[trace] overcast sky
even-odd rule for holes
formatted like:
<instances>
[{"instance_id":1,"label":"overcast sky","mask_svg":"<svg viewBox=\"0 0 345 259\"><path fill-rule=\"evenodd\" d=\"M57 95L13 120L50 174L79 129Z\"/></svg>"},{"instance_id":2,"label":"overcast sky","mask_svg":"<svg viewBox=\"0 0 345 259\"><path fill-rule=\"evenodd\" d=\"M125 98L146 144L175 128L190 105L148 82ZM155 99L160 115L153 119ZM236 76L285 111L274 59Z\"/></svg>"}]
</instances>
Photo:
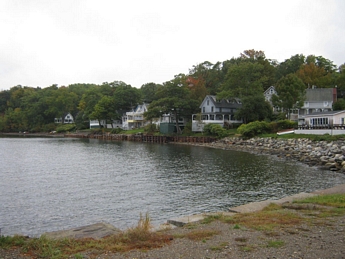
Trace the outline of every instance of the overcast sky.
<instances>
[{"instance_id":1,"label":"overcast sky","mask_svg":"<svg viewBox=\"0 0 345 259\"><path fill-rule=\"evenodd\" d=\"M139 88L144 84L149 82L160 83L171 80L179 73L188 73L193 66L206 61L214 63L237 57L246 49L264 50L267 58L281 62L296 54L312 54L330 59L338 66L345 63L345 0L282 0L278 1L236 0L215 0L211 1L177 0L171 1L155 0L129 0L125 1L109 0L0 0L0 90L5 90L17 85L36 87L45 87L55 84L61 86L76 83L91 83L100 84L104 82L121 81Z\"/></svg>"}]
</instances>

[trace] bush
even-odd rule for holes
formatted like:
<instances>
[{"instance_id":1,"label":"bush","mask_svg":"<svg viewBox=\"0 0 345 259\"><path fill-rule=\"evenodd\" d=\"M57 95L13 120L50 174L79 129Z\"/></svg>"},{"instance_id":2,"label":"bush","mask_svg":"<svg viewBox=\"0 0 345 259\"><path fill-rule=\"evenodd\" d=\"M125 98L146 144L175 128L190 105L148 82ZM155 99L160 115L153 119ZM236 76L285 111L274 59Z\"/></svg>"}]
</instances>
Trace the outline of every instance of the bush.
<instances>
[{"instance_id":1,"label":"bush","mask_svg":"<svg viewBox=\"0 0 345 259\"><path fill-rule=\"evenodd\" d=\"M119 134L124 130L120 128L114 128L112 129L111 129L110 133L113 134Z\"/></svg>"},{"instance_id":2,"label":"bush","mask_svg":"<svg viewBox=\"0 0 345 259\"><path fill-rule=\"evenodd\" d=\"M192 122L190 122L186 123L186 124L182 132L184 133L182 134L188 136L192 135L193 131L192 133Z\"/></svg>"},{"instance_id":3,"label":"bush","mask_svg":"<svg viewBox=\"0 0 345 259\"><path fill-rule=\"evenodd\" d=\"M151 133L156 132L157 130L157 125L153 123L151 123L147 125L144 127L144 132Z\"/></svg>"},{"instance_id":4,"label":"bush","mask_svg":"<svg viewBox=\"0 0 345 259\"><path fill-rule=\"evenodd\" d=\"M271 128L270 123L269 123L265 121L256 121L246 124L242 124L237 130L242 136L246 138L250 138L256 136L260 134L270 133L271 132Z\"/></svg>"},{"instance_id":5,"label":"bush","mask_svg":"<svg viewBox=\"0 0 345 259\"><path fill-rule=\"evenodd\" d=\"M217 124L206 124L204 127L203 131L206 135L217 136L219 138L223 138L227 136L227 131L221 125Z\"/></svg>"},{"instance_id":6,"label":"bush","mask_svg":"<svg viewBox=\"0 0 345 259\"><path fill-rule=\"evenodd\" d=\"M281 130L294 128L297 127L297 122L296 122L289 120L278 120L280 121L271 122L271 133L275 133Z\"/></svg>"},{"instance_id":7,"label":"bush","mask_svg":"<svg viewBox=\"0 0 345 259\"><path fill-rule=\"evenodd\" d=\"M67 132L75 130L76 127L75 124L62 124L58 126L57 125L56 132L59 133Z\"/></svg>"},{"instance_id":8,"label":"bush","mask_svg":"<svg viewBox=\"0 0 345 259\"><path fill-rule=\"evenodd\" d=\"M48 132L55 131L56 126L55 123L49 123L51 124L47 124L42 127L42 129L44 132Z\"/></svg>"}]
</instances>

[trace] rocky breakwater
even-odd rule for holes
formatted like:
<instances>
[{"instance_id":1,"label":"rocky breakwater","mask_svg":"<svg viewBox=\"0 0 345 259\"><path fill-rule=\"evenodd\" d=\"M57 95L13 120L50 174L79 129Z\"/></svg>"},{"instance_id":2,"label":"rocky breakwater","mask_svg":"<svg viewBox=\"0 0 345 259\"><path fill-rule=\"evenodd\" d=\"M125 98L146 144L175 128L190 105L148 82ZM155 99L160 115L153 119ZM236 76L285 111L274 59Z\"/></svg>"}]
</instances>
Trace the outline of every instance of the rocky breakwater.
<instances>
[{"instance_id":1,"label":"rocky breakwater","mask_svg":"<svg viewBox=\"0 0 345 259\"><path fill-rule=\"evenodd\" d=\"M254 138L245 140L241 138L225 138L209 144L209 146L217 148L237 150L241 150L249 152L269 154L275 155L279 157L284 157L288 159L293 159L307 164L311 166L318 166L322 168L334 171L345 172L345 141L335 141L331 142L323 141L312 141L308 139L289 139L267 138Z\"/></svg>"}]
</instances>

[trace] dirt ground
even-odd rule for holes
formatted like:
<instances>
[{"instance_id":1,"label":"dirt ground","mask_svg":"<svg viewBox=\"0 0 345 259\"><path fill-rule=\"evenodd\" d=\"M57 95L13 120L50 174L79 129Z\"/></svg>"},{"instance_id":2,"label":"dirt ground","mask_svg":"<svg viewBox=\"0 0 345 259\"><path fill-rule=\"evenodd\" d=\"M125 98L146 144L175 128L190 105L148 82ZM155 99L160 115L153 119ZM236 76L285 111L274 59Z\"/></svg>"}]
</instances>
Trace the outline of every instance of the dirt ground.
<instances>
[{"instance_id":1,"label":"dirt ground","mask_svg":"<svg viewBox=\"0 0 345 259\"><path fill-rule=\"evenodd\" d=\"M143 258L158 259L187 259L240 258L263 258L270 259L275 258L332 259L345 259L345 215L337 216L319 217L317 210L298 210L292 206L284 206L284 210L302 215L304 219L298 224L286 225L282 224L277 228L269 231L257 230L248 227L235 225L218 220L215 220L210 223L204 224L200 222L186 225L184 227L174 228L166 231L172 238L171 242L160 248L148 250L133 251L121 253L115 253L107 251L88 251L80 253L77 257L70 256L70 258L82 258L117 259L124 258L139 259ZM0 259L22 259L35 258L21 253L18 249L12 250L6 250L0 249ZM328 189L314 192L319 195L328 194L345 193L345 184ZM196 233L208 233L211 232L216 233L196 240L190 238L191 234Z\"/></svg>"},{"instance_id":2,"label":"dirt ground","mask_svg":"<svg viewBox=\"0 0 345 259\"><path fill-rule=\"evenodd\" d=\"M82 254L84 258L95 258L106 259L129 258L133 259L146 258L166 258L184 258L186 259L217 258L308 258L312 259L319 258L337 258L335 259L345 258L345 215L335 217L319 219L305 222L299 225L287 226L282 225L280 228L273 231L259 231L244 227L237 228L232 224L225 223L217 220L207 224L196 223L173 229L167 231L173 238L170 244L165 245L164 247L145 251L133 251L122 253L114 253L106 251L89 251ZM20 254L18 250L0 250L0 259L19 258L33 258ZM196 240L190 239L187 233L204 233L210 231L214 231L218 234Z\"/></svg>"}]
</instances>

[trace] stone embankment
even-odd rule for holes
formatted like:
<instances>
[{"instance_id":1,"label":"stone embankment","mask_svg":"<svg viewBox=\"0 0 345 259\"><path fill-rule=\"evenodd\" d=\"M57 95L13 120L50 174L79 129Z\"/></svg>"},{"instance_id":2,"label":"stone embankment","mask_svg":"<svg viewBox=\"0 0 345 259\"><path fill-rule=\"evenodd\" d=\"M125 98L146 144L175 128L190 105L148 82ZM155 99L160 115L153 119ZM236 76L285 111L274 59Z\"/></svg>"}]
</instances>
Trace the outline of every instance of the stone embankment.
<instances>
[{"instance_id":1,"label":"stone embankment","mask_svg":"<svg viewBox=\"0 0 345 259\"><path fill-rule=\"evenodd\" d=\"M283 157L296 160L307 164L311 166L316 166L333 171L345 172L345 141L335 141L331 142L321 141L312 141L308 139L287 139L265 138L254 138L246 140L239 138L225 138L207 145L216 148L238 150L275 155L279 157Z\"/></svg>"}]
</instances>

